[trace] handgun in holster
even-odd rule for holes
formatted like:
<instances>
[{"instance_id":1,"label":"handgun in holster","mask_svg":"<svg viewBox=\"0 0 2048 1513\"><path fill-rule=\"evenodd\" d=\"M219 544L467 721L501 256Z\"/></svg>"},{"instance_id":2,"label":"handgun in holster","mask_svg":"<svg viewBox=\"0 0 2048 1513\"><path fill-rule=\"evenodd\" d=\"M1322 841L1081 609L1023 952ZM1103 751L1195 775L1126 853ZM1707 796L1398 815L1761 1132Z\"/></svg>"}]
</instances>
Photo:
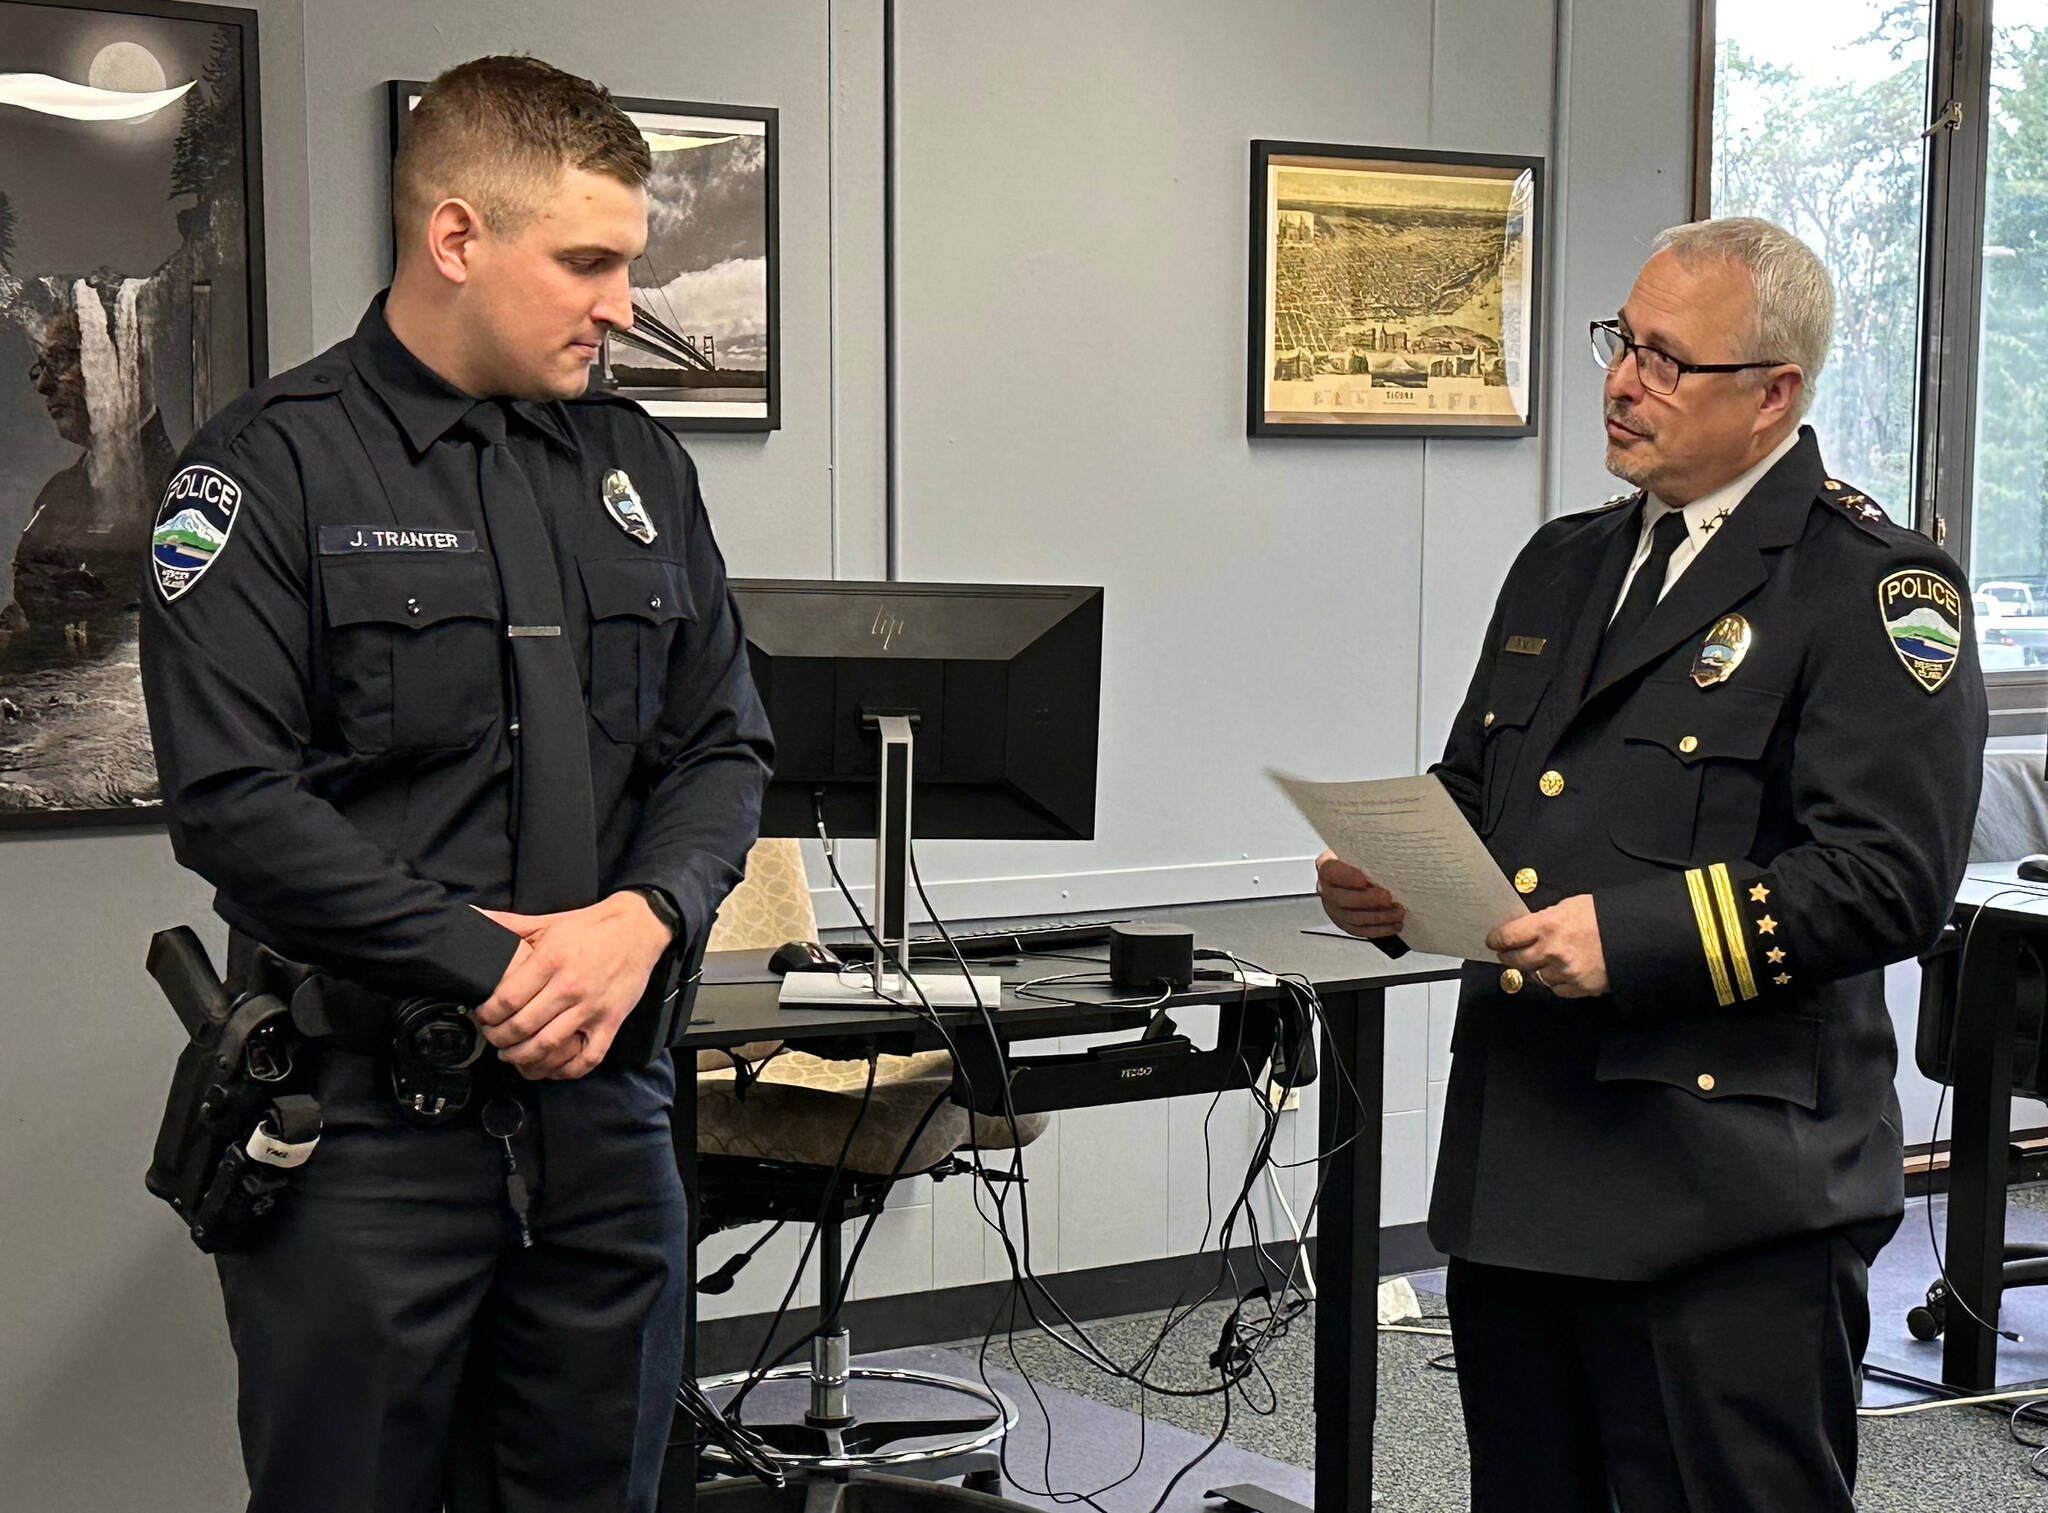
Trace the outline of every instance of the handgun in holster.
<instances>
[{"instance_id":1,"label":"handgun in holster","mask_svg":"<svg viewBox=\"0 0 2048 1513\"><path fill-rule=\"evenodd\" d=\"M146 1186L180 1215L200 1251L211 1253L244 1247L284 1194L292 1172L306 1161L319 1141L320 1108L305 1088L310 1082L304 1039L292 1022L293 968L251 941L238 940L231 946L229 979L240 990L232 993L217 976L201 942L189 927L180 926L154 935L146 963L190 1037L178 1059Z\"/></svg>"}]
</instances>

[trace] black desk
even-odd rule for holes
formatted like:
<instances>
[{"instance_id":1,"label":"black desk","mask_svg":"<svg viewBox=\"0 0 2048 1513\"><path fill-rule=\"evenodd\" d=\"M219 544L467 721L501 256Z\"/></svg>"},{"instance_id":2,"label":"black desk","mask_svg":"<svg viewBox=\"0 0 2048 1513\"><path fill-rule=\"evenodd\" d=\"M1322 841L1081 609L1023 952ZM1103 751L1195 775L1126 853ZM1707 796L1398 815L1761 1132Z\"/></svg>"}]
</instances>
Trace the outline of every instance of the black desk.
<instances>
[{"instance_id":1,"label":"black desk","mask_svg":"<svg viewBox=\"0 0 2048 1513\"><path fill-rule=\"evenodd\" d=\"M1303 975L1315 983L1325 1008L1319 1111L1321 1149L1331 1150L1320 1212L1315 1337L1316 1505L1324 1513L1370 1513L1376 1386L1384 1014L1387 988L1456 977L1462 963L1415 953L1392 962L1367 943L1301 933L1326 921L1314 898L1122 912L1119 917L1178 921L1194 928L1200 946L1227 949L1271 972ZM935 1027L913 1012L781 1008L773 982L746 979L765 952L707 957L705 981L677 1055L765 1040L802 1041L839 1036L889 1035L898 1041L890 1050L940 1047ZM1019 1041L1141 1027L1155 1011L1042 1004L1006 994L995 1021L1006 1039ZM674 1117L679 1166L696 1202L696 1079L680 1075ZM683 1513L694 1500L695 1450L677 1446L664 1481L663 1513ZM1048 957L998 969L1008 983L1086 967L1068 957ZM1199 984L1164 1007L1218 1004L1237 999L1243 990L1221 982ZM1337 1067L1347 1068L1359 1102L1356 1139L1343 1145L1347 1104ZM692 1253L684 1370L695 1373L695 1257ZM943 1011L939 1018L956 1033L980 1022L975 1010ZM1075 998L1116 996L1062 984L1059 992ZM1254 988L1254 997L1281 991Z\"/></svg>"},{"instance_id":2,"label":"black desk","mask_svg":"<svg viewBox=\"0 0 2048 1513\"><path fill-rule=\"evenodd\" d=\"M2001 1302L2016 1002L2015 979L2021 945L2030 943L2048 956L2048 885L2019 882L2013 863L1970 866L1957 900L1956 919L1969 933L1967 967L1955 1010L1947 1229L1944 1260L1952 1295L1945 1319L1942 1380L1948 1386L1976 1392L1996 1385L1998 1336L1975 1319L1996 1321Z\"/></svg>"}]
</instances>

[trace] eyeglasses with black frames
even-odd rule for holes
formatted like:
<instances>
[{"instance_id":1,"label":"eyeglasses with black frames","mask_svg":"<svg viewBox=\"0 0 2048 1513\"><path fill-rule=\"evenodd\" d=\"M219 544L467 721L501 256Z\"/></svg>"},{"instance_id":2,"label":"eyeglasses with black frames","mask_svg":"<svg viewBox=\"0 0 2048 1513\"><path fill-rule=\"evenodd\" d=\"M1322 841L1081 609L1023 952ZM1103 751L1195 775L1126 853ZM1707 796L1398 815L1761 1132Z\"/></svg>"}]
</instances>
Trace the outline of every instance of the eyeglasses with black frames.
<instances>
[{"instance_id":1,"label":"eyeglasses with black frames","mask_svg":"<svg viewBox=\"0 0 2048 1513\"><path fill-rule=\"evenodd\" d=\"M1632 341L1617 320L1597 320L1590 323L1590 337L1595 360L1603 370L1611 371L1617 368L1625 356L1634 355L1639 380L1648 391L1662 395L1674 394L1682 377L1694 373L1731 373L1786 365L1780 360L1722 364L1701 364L1684 362L1655 347Z\"/></svg>"}]
</instances>

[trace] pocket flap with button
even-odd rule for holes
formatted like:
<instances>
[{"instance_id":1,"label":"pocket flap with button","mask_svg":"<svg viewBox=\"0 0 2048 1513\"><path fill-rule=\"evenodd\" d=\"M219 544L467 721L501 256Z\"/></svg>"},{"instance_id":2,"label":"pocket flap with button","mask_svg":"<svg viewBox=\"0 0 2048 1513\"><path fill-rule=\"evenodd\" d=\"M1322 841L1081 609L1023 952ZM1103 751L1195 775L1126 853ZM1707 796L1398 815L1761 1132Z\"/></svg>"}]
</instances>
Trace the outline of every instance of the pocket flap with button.
<instances>
[{"instance_id":1,"label":"pocket flap with button","mask_svg":"<svg viewBox=\"0 0 2048 1513\"><path fill-rule=\"evenodd\" d=\"M696 617L680 562L647 554L632 557L580 559L578 565L593 620L631 618L654 624Z\"/></svg>"},{"instance_id":2,"label":"pocket flap with button","mask_svg":"<svg viewBox=\"0 0 2048 1513\"><path fill-rule=\"evenodd\" d=\"M498 584L490 560L482 554L379 554L323 558L320 575L329 626L380 624L418 629L455 619L497 619L499 614Z\"/></svg>"},{"instance_id":3,"label":"pocket flap with button","mask_svg":"<svg viewBox=\"0 0 2048 1513\"><path fill-rule=\"evenodd\" d=\"M1818 1016L1759 1011L1717 1016L1614 1031L1603 1037L1593 1073L1600 1082L1644 1081L1670 1085L1708 1102L1741 1097L1777 1099L1809 1110L1817 1108L1822 1022Z\"/></svg>"},{"instance_id":4,"label":"pocket flap with button","mask_svg":"<svg viewBox=\"0 0 2048 1513\"><path fill-rule=\"evenodd\" d=\"M1724 686L1701 690L1689 682L1646 685L1625 712L1620 730L1624 741L1657 745L1687 765L1715 758L1753 761L1761 757L1778 722L1783 702L1783 694L1765 689Z\"/></svg>"},{"instance_id":5,"label":"pocket flap with button","mask_svg":"<svg viewBox=\"0 0 2048 1513\"><path fill-rule=\"evenodd\" d=\"M1546 668L1540 671L1497 672L1490 686L1485 728L1489 734L1504 729L1525 727L1531 719L1551 681L1550 671Z\"/></svg>"}]
</instances>

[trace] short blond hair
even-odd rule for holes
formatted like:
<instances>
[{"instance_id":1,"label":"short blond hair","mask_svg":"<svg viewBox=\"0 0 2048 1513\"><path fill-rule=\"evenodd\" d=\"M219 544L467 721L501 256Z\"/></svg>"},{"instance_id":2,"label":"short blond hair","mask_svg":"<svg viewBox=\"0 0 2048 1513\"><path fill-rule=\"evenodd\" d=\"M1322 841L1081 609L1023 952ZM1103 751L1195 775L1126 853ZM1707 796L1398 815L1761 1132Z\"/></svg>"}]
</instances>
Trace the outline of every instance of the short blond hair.
<instances>
[{"instance_id":1,"label":"short blond hair","mask_svg":"<svg viewBox=\"0 0 2048 1513\"><path fill-rule=\"evenodd\" d=\"M402 248L408 231L422 224L438 205L451 198L467 200L494 234L517 235L567 168L575 168L609 177L630 187L643 187L652 174L652 157L644 138L605 88L527 55L500 55L476 59L449 69L427 85L410 115L392 170L392 209Z\"/></svg>"}]
</instances>

